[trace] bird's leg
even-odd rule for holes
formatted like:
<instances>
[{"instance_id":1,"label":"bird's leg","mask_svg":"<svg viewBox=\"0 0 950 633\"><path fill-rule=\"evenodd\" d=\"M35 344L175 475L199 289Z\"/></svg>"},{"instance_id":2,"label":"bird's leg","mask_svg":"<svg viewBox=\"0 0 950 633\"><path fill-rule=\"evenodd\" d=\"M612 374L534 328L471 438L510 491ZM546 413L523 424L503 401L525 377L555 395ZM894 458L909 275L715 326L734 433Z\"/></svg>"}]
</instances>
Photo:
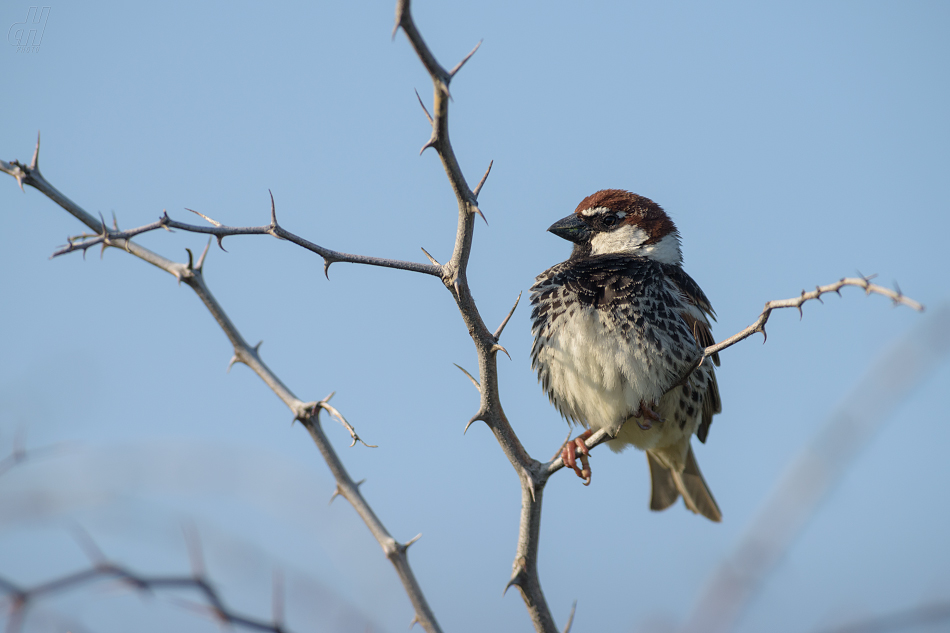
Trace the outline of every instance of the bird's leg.
<instances>
[{"instance_id":1,"label":"bird's leg","mask_svg":"<svg viewBox=\"0 0 950 633\"><path fill-rule=\"evenodd\" d=\"M647 404L642 399L637 411L633 416L636 420L639 428L645 431L651 429L653 422L663 422L662 418L651 408L656 404L654 403Z\"/></svg>"},{"instance_id":2,"label":"bird's leg","mask_svg":"<svg viewBox=\"0 0 950 633\"><path fill-rule=\"evenodd\" d=\"M564 465L573 469L577 476L584 479L584 485L589 485L591 480L591 471L588 458L589 452L585 442L592 434L592 430L587 430L573 440L568 440L563 446L560 453ZM582 468L577 467L578 452Z\"/></svg>"}]
</instances>

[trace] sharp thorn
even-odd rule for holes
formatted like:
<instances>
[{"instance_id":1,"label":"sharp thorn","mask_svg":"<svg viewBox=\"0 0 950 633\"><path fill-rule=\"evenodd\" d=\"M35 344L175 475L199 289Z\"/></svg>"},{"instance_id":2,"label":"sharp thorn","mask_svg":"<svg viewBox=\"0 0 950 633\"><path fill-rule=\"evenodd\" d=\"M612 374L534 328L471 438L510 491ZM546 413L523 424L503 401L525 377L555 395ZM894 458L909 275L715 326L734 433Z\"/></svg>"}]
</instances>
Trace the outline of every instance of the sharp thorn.
<instances>
[{"instance_id":1,"label":"sharp thorn","mask_svg":"<svg viewBox=\"0 0 950 633\"><path fill-rule=\"evenodd\" d=\"M41 135L38 129L37 140L33 156L31 162L29 169L39 171L38 158L39 158L40 146Z\"/></svg>"},{"instance_id":2,"label":"sharp thorn","mask_svg":"<svg viewBox=\"0 0 950 633\"><path fill-rule=\"evenodd\" d=\"M408 541L403 545L404 549L407 549L421 538L422 534L420 533Z\"/></svg>"},{"instance_id":3,"label":"sharp thorn","mask_svg":"<svg viewBox=\"0 0 950 633\"><path fill-rule=\"evenodd\" d=\"M235 363L241 362L236 354L231 357L231 358L228 364L227 368L227 372L228 374Z\"/></svg>"},{"instance_id":4,"label":"sharp thorn","mask_svg":"<svg viewBox=\"0 0 950 633\"><path fill-rule=\"evenodd\" d=\"M223 240L224 236L222 235L215 235L219 247L222 251L227 252L227 251L223 246Z\"/></svg>"},{"instance_id":5,"label":"sharp thorn","mask_svg":"<svg viewBox=\"0 0 950 633\"><path fill-rule=\"evenodd\" d=\"M507 592L510 587L515 586L522 587L522 582L520 578L520 573L515 573L506 585L503 592L503 597Z\"/></svg>"},{"instance_id":6,"label":"sharp thorn","mask_svg":"<svg viewBox=\"0 0 950 633\"><path fill-rule=\"evenodd\" d=\"M453 363L456 367L466 375L475 386L480 393L480 385L478 381L466 370L458 364Z\"/></svg>"},{"instance_id":7,"label":"sharp thorn","mask_svg":"<svg viewBox=\"0 0 950 633\"><path fill-rule=\"evenodd\" d=\"M499 344L495 343L492 347L490 351L493 352L501 351L505 353L509 358L510 361L511 359L510 355L504 347Z\"/></svg>"},{"instance_id":8,"label":"sharp thorn","mask_svg":"<svg viewBox=\"0 0 950 633\"><path fill-rule=\"evenodd\" d=\"M201 217L216 227L224 226L215 220L206 215L191 209L187 208L185 209Z\"/></svg>"},{"instance_id":9,"label":"sharp thorn","mask_svg":"<svg viewBox=\"0 0 950 633\"><path fill-rule=\"evenodd\" d=\"M332 260L328 259L325 258L324 263L324 271L326 279L329 280L328 271L331 264L333 263Z\"/></svg>"},{"instance_id":10,"label":"sharp thorn","mask_svg":"<svg viewBox=\"0 0 950 633\"><path fill-rule=\"evenodd\" d=\"M203 268L203 266L210 248L212 242L212 238L210 237L204 249L199 258L196 268L200 272Z\"/></svg>"},{"instance_id":11,"label":"sharp thorn","mask_svg":"<svg viewBox=\"0 0 950 633\"><path fill-rule=\"evenodd\" d=\"M475 53L479 48L484 40L480 40L475 46L470 53L463 58L449 73L450 80L464 65Z\"/></svg>"},{"instance_id":12,"label":"sharp thorn","mask_svg":"<svg viewBox=\"0 0 950 633\"><path fill-rule=\"evenodd\" d=\"M424 144L420 150L419 154L421 155L427 149L431 147L435 147L437 142L437 138L434 131L433 134L428 141Z\"/></svg>"},{"instance_id":13,"label":"sharp thorn","mask_svg":"<svg viewBox=\"0 0 950 633\"><path fill-rule=\"evenodd\" d=\"M470 426L476 421L482 420L482 416L481 412L479 412L469 420L469 421L466 425L463 430L463 435L465 435Z\"/></svg>"},{"instance_id":14,"label":"sharp thorn","mask_svg":"<svg viewBox=\"0 0 950 633\"><path fill-rule=\"evenodd\" d=\"M433 124L433 120L427 109L424 104L417 90L414 89L418 101L421 108L422 108L429 123L431 125Z\"/></svg>"},{"instance_id":15,"label":"sharp thorn","mask_svg":"<svg viewBox=\"0 0 950 633\"><path fill-rule=\"evenodd\" d=\"M271 201L271 226L276 229L278 225L276 217L276 211L274 197L272 192L269 188L269 193Z\"/></svg>"},{"instance_id":16,"label":"sharp thorn","mask_svg":"<svg viewBox=\"0 0 950 633\"><path fill-rule=\"evenodd\" d=\"M576 612L577 600L574 600L569 616L568 620L564 629L562 633L570 633L572 626L574 617Z\"/></svg>"},{"instance_id":17,"label":"sharp thorn","mask_svg":"<svg viewBox=\"0 0 950 633\"><path fill-rule=\"evenodd\" d=\"M185 249L188 254L188 258L187 269L190 270L194 270L193 263L193 254L190 248L185 248Z\"/></svg>"},{"instance_id":18,"label":"sharp thorn","mask_svg":"<svg viewBox=\"0 0 950 633\"><path fill-rule=\"evenodd\" d=\"M520 292L512 308L509 312L494 334L495 341L498 341L504 329L508 323L510 319L514 313L519 303L522 296L522 292Z\"/></svg>"},{"instance_id":19,"label":"sharp thorn","mask_svg":"<svg viewBox=\"0 0 950 633\"><path fill-rule=\"evenodd\" d=\"M391 36L392 40L394 40L399 28L401 27L402 17L403 13L408 9L405 6L405 0L401 1L402 2L397 2L396 11L395 23L392 32Z\"/></svg>"},{"instance_id":20,"label":"sharp thorn","mask_svg":"<svg viewBox=\"0 0 950 633\"><path fill-rule=\"evenodd\" d=\"M481 210L477 205L474 206L475 210L480 217L482 218L486 225L487 227L488 225L487 219Z\"/></svg>"},{"instance_id":21,"label":"sharp thorn","mask_svg":"<svg viewBox=\"0 0 950 633\"><path fill-rule=\"evenodd\" d=\"M441 266L442 265L423 248L421 248L421 249L431 263L437 266Z\"/></svg>"},{"instance_id":22,"label":"sharp thorn","mask_svg":"<svg viewBox=\"0 0 950 633\"><path fill-rule=\"evenodd\" d=\"M493 160L491 160L489 165L485 173L473 192L474 197L477 198L488 177L493 165Z\"/></svg>"}]
</instances>

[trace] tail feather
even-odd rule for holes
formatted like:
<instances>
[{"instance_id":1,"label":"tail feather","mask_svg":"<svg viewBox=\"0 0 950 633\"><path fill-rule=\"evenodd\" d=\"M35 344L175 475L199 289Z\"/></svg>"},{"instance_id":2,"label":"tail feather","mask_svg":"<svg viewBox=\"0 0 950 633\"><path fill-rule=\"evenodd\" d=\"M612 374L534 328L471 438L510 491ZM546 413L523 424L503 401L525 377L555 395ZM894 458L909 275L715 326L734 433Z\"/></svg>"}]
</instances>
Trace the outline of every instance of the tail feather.
<instances>
[{"instance_id":1,"label":"tail feather","mask_svg":"<svg viewBox=\"0 0 950 633\"><path fill-rule=\"evenodd\" d=\"M646 451L650 470L652 486L650 509L654 511L660 511L665 509L674 504L680 495L670 470L659 462L655 456L649 451Z\"/></svg>"},{"instance_id":2,"label":"tail feather","mask_svg":"<svg viewBox=\"0 0 950 633\"><path fill-rule=\"evenodd\" d=\"M682 472L666 467L651 452L647 451L652 483L651 510L662 510L673 504L679 496L682 496L686 507L693 512L702 515L713 522L720 522L722 518L721 512L701 473L690 445L687 452L684 468Z\"/></svg>"}]
</instances>

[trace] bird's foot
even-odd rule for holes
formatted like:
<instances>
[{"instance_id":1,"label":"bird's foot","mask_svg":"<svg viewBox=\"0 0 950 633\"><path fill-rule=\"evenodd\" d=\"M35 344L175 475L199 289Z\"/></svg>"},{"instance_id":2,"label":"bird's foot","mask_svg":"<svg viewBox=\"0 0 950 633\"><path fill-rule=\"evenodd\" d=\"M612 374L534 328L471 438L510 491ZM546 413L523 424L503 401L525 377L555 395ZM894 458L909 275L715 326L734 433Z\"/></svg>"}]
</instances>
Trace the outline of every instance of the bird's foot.
<instances>
[{"instance_id":1,"label":"bird's foot","mask_svg":"<svg viewBox=\"0 0 950 633\"><path fill-rule=\"evenodd\" d=\"M560 452L560 455L565 466L573 469L577 476L583 479L585 486L590 484L591 478L591 471L589 463L589 450L586 445L585 440L591 436L592 430L587 430L576 438L566 441ZM579 458L582 466L578 467L577 462Z\"/></svg>"},{"instance_id":2,"label":"bird's foot","mask_svg":"<svg viewBox=\"0 0 950 633\"><path fill-rule=\"evenodd\" d=\"M651 430L653 422L663 423L662 419L652 408L656 404L654 403L648 404L641 400L638 410L633 416L636 420L638 426L642 431Z\"/></svg>"}]
</instances>

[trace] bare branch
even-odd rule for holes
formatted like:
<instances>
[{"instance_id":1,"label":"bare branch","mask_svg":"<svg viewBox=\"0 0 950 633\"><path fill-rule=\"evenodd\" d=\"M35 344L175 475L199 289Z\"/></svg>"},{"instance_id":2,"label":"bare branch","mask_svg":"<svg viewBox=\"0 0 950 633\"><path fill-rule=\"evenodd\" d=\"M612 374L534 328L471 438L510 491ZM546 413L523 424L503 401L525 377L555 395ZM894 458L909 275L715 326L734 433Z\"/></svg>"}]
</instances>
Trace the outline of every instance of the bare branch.
<instances>
[{"instance_id":1,"label":"bare branch","mask_svg":"<svg viewBox=\"0 0 950 633\"><path fill-rule=\"evenodd\" d=\"M476 348L479 361L480 411L467 425L466 430L476 419L485 421L520 479L522 491L522 516L511 581L508 586L518 586L536 630L545 633L557 633L557 628L541 588L537 566L542 494L547 475L540 463L530 457L509 423L502 408L498 384L496 357L498 338L486 327L474 301L467 279L467 269L474 231L474 214L483 215L477 205L476 193L469 188L455 157L448 131L449 81L471 54L451 72L447 72L436 60L416 28L411 15L409 0L397 0L395 30L402 28L433 82L432 132L423 149L433 147L438 153L458 203L458 224L454 250L451 259L441 269L442 282L455 298L464 322ZM477 190L484 184L484 177Z\"/></svg>"},{"instance_id":2,"label":"bare branch","mask_svg":"<svg viewBox=\"0 0 950 633\"><path fill-rule=\"evenodd\" d=\"M784 308L796 308L803 316L802 305L809 300L821 301L820 296L833 292L841 296L840 289L846 286L856 286L864 289L867 294L879 294L890 298L895 306L902 304L920 312L924 311L924 306L902 294L899 290L895 291L870 283L873 276L854 278L843 278L837 282L823 286L817 286L814 291L807 292L803 290L799 297L782 300L774 300L766 302L764 309L755 322L740 332L720 342L705 348L702 354L671 387L668 391L684 383L690 375L694 371L709 357L736 344L758 332L763 333L763 344L767 339L765 326L773 310Z\"/></svg>"},{"instance_id":3,"label":"bare branch","mask_svg":"<svg viewBox=\"0 0 950 633\"><path fill-rule=\"evenodd\" d=\"M733 336L704 350L703 357L708 357L733 345L757 332L761 332L766 337L765 326L773 310L783 308L796 308L801 312L801 307L805 302L815 299L820 301L820 297L824 294L833 293L840 295L841 288L848 286L855 286L863 288L867 294L879 294L890 298L895 305L902 304L918 311L923 311L925 306L903 295L899 290L894 291L869 282L873 277L843 278L837 282L823 286L819 286L813 291L807 292L803 290L800 296L790 299L769 301L755 323Z\"/></svg>"},{"instance_id":4,"label":"bare branch","mask_svg":"<svg viewBox=\"0 0 950 633\"><path fill-rule=\"evenodd\" d=\"M327 267L334 262L354 263L419 272L435 276L441 276L441 266L344 253L322 247L286 230L277 224L272 197L272 224L253 227L233 227L224 225L199 212L189 209L188 210L208 220L213 226L192 225L171 219L166 212L156 222L124 231L109 231L102 222L96 234L82 234L69 239L68 244L56 250L51 257L55 257L77 251L84 251L95 245L126 247L130 238L159 229L177 229L194 233L209 234L217 238L219 246L224 250L222 243L224 237L239 235L270 235L291 242L323 257Z\"/></svg>"}]
</instances>

